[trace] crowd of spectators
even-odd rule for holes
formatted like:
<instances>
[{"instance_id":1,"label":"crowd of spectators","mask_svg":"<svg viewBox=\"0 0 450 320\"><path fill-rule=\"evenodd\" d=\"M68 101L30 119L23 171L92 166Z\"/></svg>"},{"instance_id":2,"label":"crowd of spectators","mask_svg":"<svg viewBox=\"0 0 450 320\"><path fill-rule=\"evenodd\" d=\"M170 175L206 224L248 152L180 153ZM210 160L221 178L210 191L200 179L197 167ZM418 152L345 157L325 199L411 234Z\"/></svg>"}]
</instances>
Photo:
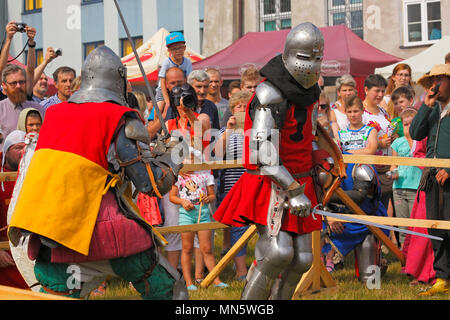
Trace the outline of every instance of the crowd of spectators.
<instances>
[{"instance_id":1,"label":"crowd of spectators","mask_svg":"<svg viewBox=\"0 0 450 320\"><path fill-rule=\"evenodd\" d=\"M426 90L420 97L416 96L411 77L412 71L409 65L401 63L395 67L388 81L380 75L374 74L367 77L364 83L365 98L363 102L357 97L356 82L350 75L341 76L336 81L337 102L328 106L321 106L328 99L322 95L320 100L319 115L320 122L324 125L331 124L331 135L343 152L390 156L413 157L429 157L448 158L443 146L439 147L439 143L446 141L445 131L439 131L438 122L441 130L447 125L450 91L448 86L450 63L450 54L446 54L444 64L438 64L419 80L418 85ZM381 202L387 210L387 215L393 217L449 220L444 198L438 201L437 195L438 191L433 191L435 199L419 185L426 179L428 168L404 165L379 166L375 165L382 193ZM402 233L391 232L390 238L405 254L406 264L402 271L411 277L411 284L424 283L437 283L438 288L448 288L448 258L442 255L449 247L449 243L445 241L441 242ZM343 256L336 252L335 247L331 247L330 251L325 254L325 262L328 270L332 272L341 264ZM434 172L439 188L448 189L448 169L431 168ZM332 223L332 232L343 233L344 229L341 223ZM448 231L428 229L429 233L437 233L446 239ZM427 233L427 228L407 228L418 232ZM434 120L428 116L430 112L437 113ZM323 112L330 106L330 113ZM432 99L434 93L440 97ZM426 204L427 193L429 198Z\"/></svg>"},{"instance_id":2,"label":"crowd of spectators","mask_svg":"<svg viewBox=\"0 0 450 320\"><path fill-rule=\"evenodd\" d=\"M244 134L241 120L246 107L262 78L257 68L252 66L243 70L241 79L224 84L219 67L212 67L205 70L192 70L192 64L185 54L186 44L182 33L173 33L166 40L169 57L161 65L156 93L156 101L129 86L128 99L130 107L138 108L152 139L162 132L161 119L156 115L155 108L159 109L169 133L180 132L190 143L191 160L208 158L238 160L242 157ZM333 102L323 90L319 100L318 119L343 152L372 155L415 157L419 147L427 146L443 157L447 157L435 142L436 133L431 134L424 114L434 108L436 102L427 95L416 97L411 77L412 71L409 65L399 63L388 80L377 74L368 75L364 83L364 100L358 99L355 81L351 75L342 75L335 82L337 100ZM16 151L24 147L20 133L38 132L45 119L46 110L53 105L66 101L80 86L81 78L71 66L60 66L53 74L56 91L54 95L48 97L48 79L44 68L58 57L53 48L48 48L42 64L35 66L35 29L29 26L25 29L29 48L26 68L7 62L11 41L18 29L15 23L11 22L6 25L6 36L0 58L2 89L0 93L0 147L3 157L2 170L9 171L18 170L15 161ZM150 207L147 203L148 219L160 226L210 222L215 210L234 184L244 172L243 167L231 169L183 173L171 193L160 199L153 198ZM417 190L424 167L401 166L375 166L381 186L381 200L389 216L404 217L425 217L429 206L418 201L425 201L425 194L419 199ZM166 235L169 245L164 249L170 263L176 268L181 267L190 290L196 290L196 284L204 279L205 266L210 272L215 265L214 248L214 231ZM391 240L411 256L422 250L421 256L429 257L438 252L448 252L448 248L440 249L437 244L414 247L415 238L391 232ZM425 89L435 88L437 79L441 85L440 104L444 111L448 109L450 55L438 73L429 73L432 82ZM232 247L248 228L244 226L223 229L222 256ZM423 273L419 270L417 258L410 259L405 270L415 281L432 282L436 277L434 272ZM244 282L247 274L247 250L245 246L234 258L236 279ZM183 87L194 97L194 105L188 107L182 102L177 105L172 94L173 89ZM7 191L1 192L2 208L0 228L6 226ZM0 250L0 268L12 265L11 259ZM448 170L435 176L448 188ZM327 269L334 272L333 256L327 255ZM447 126L448 111L439 114L443 126ZM438 277L448 271L448 256L446 268L441 261ZM191 256L195 257L195 276L191 275ZM216 287L228 286L217 277L214 281ZM417 114L422 123L413 126ZM149 201L140 196L139 204ZM449 220L447 208L443 219ZM218 135L211 134L211 129L218 131ZM3 231L0 240L7 240ZM422 258L430 264L434 260ZM209 150L209 155L204 155L203 150ZM13 144L7 140L16 137Z\"/></svg>"}]
</instances>

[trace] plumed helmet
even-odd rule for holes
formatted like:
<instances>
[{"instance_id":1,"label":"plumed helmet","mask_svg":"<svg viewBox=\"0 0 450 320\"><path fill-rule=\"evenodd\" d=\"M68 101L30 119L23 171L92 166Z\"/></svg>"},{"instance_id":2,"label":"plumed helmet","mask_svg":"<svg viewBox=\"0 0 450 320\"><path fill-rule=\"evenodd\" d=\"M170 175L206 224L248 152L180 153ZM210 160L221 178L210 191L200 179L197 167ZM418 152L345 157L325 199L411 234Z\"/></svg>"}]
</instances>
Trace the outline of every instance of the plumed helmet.
<instances>
[{"instance_id":1,"label":"plumed helmet","mask_svg":"<svg viewBox=\"0 0 450 320\"><path fill-rule=\"evenodd\" d=\"M298 25L291 29L287 36L283 55L282 56L283 61L286 68L293 78L303 87L307 89L313 86L318 81L320 74L321 63L323 58L324 40L322 33L315 25L309 22L306 22Z\"/></svg>"},{"instance_id":2,"label":"plumed helmet","mask_svg":"<svg viewBox=\"0 0 450 320\"><path fill-rule=\"evenodd\" d=\"M107 46L100 46L91 52L85 60L81 72L81 84L80 89L69 98L69 102L77 103L96 102L113 102L127 107L127 77L126 68L119 57Z\"/></svg>"}]
</instances>

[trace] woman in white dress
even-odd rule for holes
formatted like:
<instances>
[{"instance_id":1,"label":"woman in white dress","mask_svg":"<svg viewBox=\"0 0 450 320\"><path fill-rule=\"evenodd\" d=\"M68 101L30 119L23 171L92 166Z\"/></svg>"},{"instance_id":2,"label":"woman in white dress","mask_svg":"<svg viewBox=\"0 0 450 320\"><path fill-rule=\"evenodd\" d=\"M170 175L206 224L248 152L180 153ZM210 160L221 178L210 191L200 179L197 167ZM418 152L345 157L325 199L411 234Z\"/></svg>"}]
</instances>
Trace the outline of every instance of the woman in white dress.
<instances>
[{"instance_id":1,"label":"woman in white dress","mask_svg":"<svg viewBox=\"0 0 450 320\"><path fill-rule=\"evenodd\" d=\"M351 75L343 75L336 80L336 85L338 100L331 106L330 119L333 135L337 141L339 136L338 134L339 130L347 128L349 123L345 111L345 101L347 98L356 94L356 82Z\"/></svg>"}]
</instances>

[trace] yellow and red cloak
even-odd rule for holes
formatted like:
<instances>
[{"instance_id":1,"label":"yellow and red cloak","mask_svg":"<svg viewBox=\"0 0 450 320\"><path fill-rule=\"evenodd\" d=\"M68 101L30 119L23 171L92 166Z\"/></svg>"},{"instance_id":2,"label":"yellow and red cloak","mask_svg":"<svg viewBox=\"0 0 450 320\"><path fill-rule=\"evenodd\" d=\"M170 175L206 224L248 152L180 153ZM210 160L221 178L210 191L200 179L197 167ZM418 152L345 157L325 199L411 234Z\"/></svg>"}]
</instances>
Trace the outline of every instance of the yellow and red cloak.
<instances>
[{"instance_id":1,"label":"yellow and red cloak","mask_svg":"<svg viewBox=\"0 0 450 320\"><path fill-rule=\"evenodd\" d=\"M68 248L85 255L89 255L89 247L107 178L110 174L108 170L107 155L113 136L124 113L134 111L129 108L106 102L77 104L63 102L48 109L39 137L35 153L30 164L25 178L9 225L11 234L12 228L20 228L44 236L57 242Z\"/></svg>"}]
</instances>

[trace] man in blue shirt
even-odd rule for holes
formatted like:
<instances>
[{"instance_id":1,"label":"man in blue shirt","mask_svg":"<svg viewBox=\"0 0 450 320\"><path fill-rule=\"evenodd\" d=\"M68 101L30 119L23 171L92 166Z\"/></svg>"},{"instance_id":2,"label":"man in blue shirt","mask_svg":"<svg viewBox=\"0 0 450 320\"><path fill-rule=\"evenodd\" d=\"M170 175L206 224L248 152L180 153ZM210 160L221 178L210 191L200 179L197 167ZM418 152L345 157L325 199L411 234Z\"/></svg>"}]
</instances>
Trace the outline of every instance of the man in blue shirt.
<instances>
[{"instance_id":1,"label":"man in blue shirt","mask_svg":"<svg viewBox=\"0 0 450 320\"><path fill-rule=\"evenodd\" d=\"M41 105L46 109L53 105L66 101L70 98L72 94L71 87L72 83L76 77L76 71L70 67L64 66L59 68L53 73L53 77L55 82L55 86L57 90L56 94L41 102Z\"/></svg>"}]
</instances>

